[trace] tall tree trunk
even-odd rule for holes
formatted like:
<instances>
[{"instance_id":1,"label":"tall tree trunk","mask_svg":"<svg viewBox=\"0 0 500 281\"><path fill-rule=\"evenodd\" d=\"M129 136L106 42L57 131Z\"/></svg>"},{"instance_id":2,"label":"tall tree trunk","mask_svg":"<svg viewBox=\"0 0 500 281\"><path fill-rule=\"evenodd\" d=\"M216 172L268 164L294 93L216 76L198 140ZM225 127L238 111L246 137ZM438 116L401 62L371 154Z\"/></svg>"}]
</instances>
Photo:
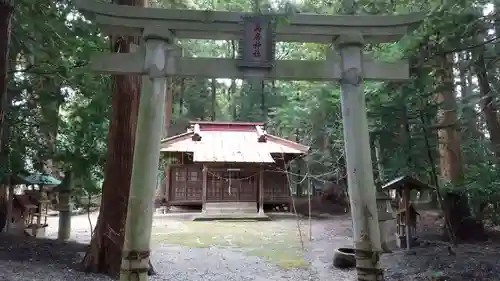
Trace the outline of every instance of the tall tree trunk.
<instances>
[{"instance_id":1,"label":"tall tree trunk","mask_svg":"<svg viewBox=\"0 0 500 281\"><path fill-rule=\"evenodd\" d=\"M14 98L17 93L12 91L7 90L6 93L7 98L6 105L4 113L5 117L4 121L0 125L2 126L0 138L1 138L0 143L0 162L4 168L2 171L4 175L9 176L17 172L18 167L13 167L9 161L10 157L9 141L11 133L10 125L11 121L8 117L11 109L12 103ZM7 224L7 220L8 214L10 208L7 195L8 195L7 190L9 189L9 185L0 185L0 232L5 227L10 228ZM9 54L8 65L7 71L12 71L15 67L17 63L16 59L18 54L18 50L11 47Z\"/></svg>"},{"instance_id":2,"label":"tall tree trunk","mask_svg":"<svg viewBox=\"0 0 500 281\"><path fill-rule=\"evenodd\" d=\"M89 249L84 259L83 263L87 271L103 273L115 278L119 278L123 243L128 200L130 188L136 128L138 113L141 80L141 76L134 76L114 75L112 89L112 115L108 138L108 149L105 170L102 199L98 220L94 231ZM131 44L137 44L132 37L127 38L119 37L112 39L112 52L126 53L131 51ZM144 0L114 0L115 4L135 6L144 6Z\"/></svg>"},{"instance_id":3,"label":"tall tree trunk","mask_svg":"<svg viewBox=\"0 0 500 281\"><path fill-rule=\"evenodd\" d=\"M401 112L401 131L400 135L401 139L401 144L407 158L406 161L406 173L411 174L415 173L416 164L415 166L414 160L412 156L412 140L409 121L408 118L408 109L406 105L403 105Z\"/></svg>"},{"instance_id":4,"label":"tall tree trunk","mask_svg":"<svg viewBox=\"0 0 500 281\"><path fill-rule=\"evenodd\" d=\"M40 166L38 170L58 178L62 176L54 160L56 149L56 143L59 121L59 108L63 100L60 83L55 82L54 80L47 77L42 77L40 85L42 85L40 89L40 111L42 118L40 125L40 136L43 143L43 148L40 152Z\"/></svg>"},{"instance_id":5,"label":"tall tree trunk","mask_svg":"<svg viewBox=\"0 0 500 281\"><path fill-rule=\"evenodd\" d=\"M4 122L4 118L7 101L8 71L8 67L9 49L11 33L11 21L14 9L14 0L0 0L0 136L1 136L3 127L2 125ZM3 146L0 142L0 148Z\"/></svg>"},{"instance_id":6,"label":"tall tree trunk","mask_svg":"<svg viewBox=\"0 0 500 281\"><path fill-rule=\"evenodd\" d=\"M232 80L231 81L230 89L231 97L231 113L232 119L234 122L237 118L237 102L236 89L237 89L236 85L236 81L234 79Z\"/></svg>"},{"instance_id":7,"label":"tall tree trunk","mask_svg":"<svg viewBox=\"0 0 500 281\"><path fill-rule=\"evenodd\" d=\"M217 89L216 84L216 79L214 78L212 79L211 80L211 121L215 121L216 117L216 113L217 101L216 93Z\"/></svg>"},{"instance_id":8,"label":"tall tree trunk","mask_svg":"<svg viewBox=\"0 0 500 281\"><path fill-rule=\"evenodd\" d=\"M18 171L12 171L13 169L9 162L10 152L9 147L10 129L9 118L6 117L9 111L9 108L12 103L14 96L14 92L7 91L7 107L5 112L6 116L5 121L0 125L4 127L3 128L1 138L0 158L0 162L4 165L3 175L10 176ZM9 210L8 194L7 191L9 188L9 184L2 184L0 187L0 232L7 225L7 221ZM4 181L8 183L10 181ZM6 227L9 228L9 226Z\"/></svg>"},{"instance_id":9,"label":"tall tree trunk","mask_svg":"<svg viewBox=\"0 0 500 281\"><path fill-rule=\"evenodd\" d=\"M234 122L237 118L237 109L236 88L236 80L232 78L230 87L231 97L231 107L232 119ZM232 40L231 43L231 58L234 59L236 58L236 45L234 40Z\"/></svg>"},{"instance_id":10,"label":"tall tree trunk","mask_svg":"<svg viewBox=\"0 0 500 281\"><path fill-rule=\"evenodd\" d=\"M376 178L378 181L377 187L381 187L385 182L384 165L383 152L382 154L383 149L382 148L380 138L381 140L381 134L383 134L379 132L376 136L373 137L374 155L375 162L376 166Z\"/></svg>"},{"instance_id":11,"label":"tall tree trunk","mask_svg":"<svg viewBox=\"0 0 500 281\"><path fill-rule=\"evenodd\" d=\"M185 79L183 78L181 78L180 84L179 101L179 116L181 116L183 114L184 110L184 95L186 87L185 83L186 83Z\"/></svg>"},{"instance_id":12,"label":"tall tree trunk","mask_svg":"<svg viewBox=\"0 0 500 281\"><path fill-rule=\"evenodd\" d=\"M261 101L261 107L262 121L266 121L267 117L266 99L265 86L265 82L263 79L260 83Z\"/></svg>"},{"instance_id":13,"label":"tall tree trunk","mask_svg":"<svg viewBox=\"0 0 500 281\"><path fill-rule=\"evenodd\" d=\"M461 93L462 98L463 110L462 115L466 124L466 131L463 137L464 142L472 138L476 139L479 138L483 138L484 136L479 129L478 124L478 119L476 115L476 111L473 106L469 104L473 93L472 74L470 65L471 61L470 54L468 51L459 56L459 74Z\"/></svg>"},{"instance_id":14,"label":"tall tree trunk","mask_svg":"<svg viewBox=\"0 0 500 281\"><path fill-rule=\"evenodd\" d=\"M497 38L500 37L500 17L497 16L500 14L500 0L493 0L494 10L495 15L494 25L495 35ZM497 56L500 55L500 44L494 44L495 48L495 52Z\"/></svg>"},{"instance_id":15,"label":"tall tree trunk","mask_svg":"<svg viewBox=\"0 0 500 281\"><path fill-rule=\"evenodd\" d=\"M457 106L453 80L453 62L451 56L447 55L438 56L438 64L436 74L436 88L437 96L436 100L439 105L438 120L440 124L440 128L438 131L440 163L440 170L442 179L447 182L453 185L461 185L463 178L463 166L461 152L461 147L460 135L457 124ZM470 212L466 195L457 190L456 192L451 192L444 196L445 202L445 211L449 215L445 216L450 219L450 223L453 231L457 237L462 236L460 232L462 231L461 226L464 218L470 216Z\"/></svg>"},{"instance_id":16,"label":"tall tree trunk","mask_svg":"<svg viewBox=\"0 0 500 281\"><path fill-rule=\"evenodd\" d=\"M174 89L175 87L173 83L174 79L170 78L167 86L167 92L165 100L165 110L164 129L163 134L165 138L168 137L168 132L172 121L173 109L173 99Z\"/></svg>"},{"instance_id":17,"label":"tall tree trunk","mask_svg":"<svg viewBox=\"0 0 500 281\"><path fill-rule=\"evenodd\" d=\"M463 172L459 133L457 129L457 107L455 94L453 88L453 82L452 63L449 56L440 56L440 61L439 68L436 74L436 79L438 84L437 97L436 101L440 106L439 119L441 129L438 130L438 136L440 140L439 150L441 159L440 160L441 176L452 183L458 183L462 180Z\"/></svg>"},{"instance_id":18,"label":"tall tree trunk","mask_svg":"<svg viewBox=\"0 0 500 281\"><path fill-rule=\"evenodd\" d=\"M482 113L485 119L487 129L489 133L493 151L499 164L500 162L500 124L498 120L497 106L493 94L488 76L488 72L484 56L485 48L483 47L476 48L473 60L473 68L477 77L480 95L481 96L480 103ZM479 36L478 41L480 42L484 41L484 36Z\"/></svg>"}]
</instances>

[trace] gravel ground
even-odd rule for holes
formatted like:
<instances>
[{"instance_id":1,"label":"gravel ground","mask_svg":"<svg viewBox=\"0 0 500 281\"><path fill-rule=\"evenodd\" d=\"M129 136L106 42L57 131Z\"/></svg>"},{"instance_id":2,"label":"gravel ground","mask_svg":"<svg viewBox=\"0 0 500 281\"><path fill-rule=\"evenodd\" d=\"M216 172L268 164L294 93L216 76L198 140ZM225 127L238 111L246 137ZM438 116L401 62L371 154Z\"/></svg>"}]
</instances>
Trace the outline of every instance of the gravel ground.
<instances>
[{"instance_id":1,"label":"gravel ground","mask_svg":"<svg viewBox=\"0 0 500 281\"><path fill-rule=\"evenodd\" d=\"M331 268L333 249L350 245L351 223L347 216L322 220L313 221L312 228L313 242L305 241L308 248L305 258L312 264L306 268L284 269L270 263L261 257L249 255L244 250L211 247L197 248L159 244L153 248L153 263L158 274L149 280L209 281L248 280L262 281L267 280L309 280L322 281L331 280L348 281L355 280L355 274L353 270L345 271ZM383 264L386 269L386 281L420 281L429 280L427 276L439 274L449 276L452 281L498 280L500 273L500 246L490 242L479 244L459 246L456 250L457 256L450 256L442 243L428 243L424 246L408 252L400 251L383 257ZM71 243L61 243L51 240L40 240L5 237L0 237L0 281L28 281L32 280L43 281L62 281L71 280L76 281L93 280L100 281L111 280L103 276L82 273L75 269L81 258L78 253L85 252L85 244ZM89 241L89 230L87 216L74 216L73 225L72 240L84 243ZM155 218L154 224L156 229L167 226L172 227L182 224L164 216ZM55 237L57 232L57 218L51 218L48 234L49 239ZM291 231L296 231L296 221L288 219L278 223ZM95 222L96 214L91 219Z\"/></svg>"},{"instance_id":2,"label":"gravel ground","mask_svg":"<svg viewBox=\"0 0 500 281\"><path fill-rule=\"evenodd\" d=\"M192 248L169 245L158 245L153 248L153 262L158 275L151 277L151 280L183 280L190 281L203 280L224 281L233 280L238 281L253 280L257 281L272 280L332 280L330 266L333 253L326 249L348 245L350 232L349 227L351 223L343 218L335 221L314 221L312 225L313 243L305 241L310 250L306 254L306 259L311 262L310 268L287 269L271 264L261 257L249 255L244 250L217 248L213 247L205 248ZM63 246L56 241L49 240L43 241L30 239L10 238L1 240L5 243L0 243L0 268L4 268L0 273L0 280L17 281L40 280L60 281L73 280L110 280L104 276L83 274L75 269L81 257L75 253L82 252L86 249L84 244L68 243ZM72 223L73 227L72 240L88 244L90 229L87 216L74 216ZM156 229L166 226L175 228L179 223L164 216L155 218L154 223ZM352 271L342 271L334 269L336 280L354 280L354 275ZM47 238L55 238L57 234L57 218L50 218ZM279 222L291 231L296 231L296 221L292 219L286 219ZM325 225L329 228L330 235L326 234L322 231ZM94 225L98 215L94 214L90 217ZM302 229L304 235L308 235L308 230ZM331 233L336 237L330 237Z\"/></svg>"}]
</instances>

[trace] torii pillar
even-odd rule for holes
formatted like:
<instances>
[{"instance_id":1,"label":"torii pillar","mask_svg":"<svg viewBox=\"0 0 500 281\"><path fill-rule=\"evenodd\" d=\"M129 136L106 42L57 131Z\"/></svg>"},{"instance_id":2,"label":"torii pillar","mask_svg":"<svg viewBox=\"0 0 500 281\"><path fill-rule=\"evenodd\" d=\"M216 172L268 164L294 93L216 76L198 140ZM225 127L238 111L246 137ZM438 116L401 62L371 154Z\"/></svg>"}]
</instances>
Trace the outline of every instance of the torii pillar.
<instances>
[{"instance_id":1,"label":"torii pillar","mask_svg":"<svg viewBox=\"0 0 500 281\"><path fill-rule=\"evenodd\" d=\"M374 281L383 280L383 271L379 265L379 257L382 252L381 241L376 200L376 189L374 183L365 99L363 77L363 38L361 34L352 33L348 35L341 35L335 41L341 60L341 104L343 121L344 141L348 179L348 187L352 217L358 279L364 281Z\"/></svg>"},{"instance_id":2,"label":"torii pillar","mask_svg":"<svg viewBox=\"0 0 500 281\"><path fill-rule=\"evenodd\" d=\"M131 180L130 197L128 203L120 280L125 281L148 281L148 276L150 249L150 240L152 228L152 220L154 209L154 199L160 155L160 144L164 119L164 105L167 80L166 73L171 64L169 60L175 48L171 45L172 37L164 37L156 35L165 33L157 32L157 28L146 28L142 36L145 43L145 51L144 68L148 74L143 76L139 109Z\"/></svg>"}]
</instances>

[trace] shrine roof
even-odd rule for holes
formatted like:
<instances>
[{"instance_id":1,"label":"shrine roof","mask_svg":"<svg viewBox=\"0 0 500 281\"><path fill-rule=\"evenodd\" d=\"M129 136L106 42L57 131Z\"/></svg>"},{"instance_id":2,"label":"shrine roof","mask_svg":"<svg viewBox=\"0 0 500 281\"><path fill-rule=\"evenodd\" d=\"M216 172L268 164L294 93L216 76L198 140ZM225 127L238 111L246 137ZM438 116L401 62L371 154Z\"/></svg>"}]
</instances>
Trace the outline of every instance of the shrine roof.
<instances>
[{"instance_id":1,"label":"shrine roof","mask_svg":"<svg viewBox=\"0 0 500 281\"><path fill-rule=\"evenodd\" d=\"M19 195L13 195L14 203L16 207L20 207L24 209L30 209L37 208L36 204L40 203L34 198L30 198L30 196L26 194L23 194Z\"/></svg>"},{"instance_id":2,"label":"shrine roof","mask_svg":"<svg viewBox=\"0 0 500 281\"><path fill-rule=\"evenodd\" d=\"M193 162L200 162L239 163L274 163L273 155L302 155L308 153L309 147L292 141L269 134L262 129L263 123L239 122L219 122L193 121L187 132L161 140L161 152L184 152L193 153Z\"/></svg>"},{"instance_id":3,"label":"shrine roof","mask_svg":"<svg viewBox=\"0 0 500 281\"><path fill-rule=\"evenodd\" d=\"M400 177L395 179L382 186L382 189L389 190L400 190L406 187L410 189L411 190L415 190L434 189L434 187L419 180L410 176L402 176Z\"/></svg>"}]
</instances>

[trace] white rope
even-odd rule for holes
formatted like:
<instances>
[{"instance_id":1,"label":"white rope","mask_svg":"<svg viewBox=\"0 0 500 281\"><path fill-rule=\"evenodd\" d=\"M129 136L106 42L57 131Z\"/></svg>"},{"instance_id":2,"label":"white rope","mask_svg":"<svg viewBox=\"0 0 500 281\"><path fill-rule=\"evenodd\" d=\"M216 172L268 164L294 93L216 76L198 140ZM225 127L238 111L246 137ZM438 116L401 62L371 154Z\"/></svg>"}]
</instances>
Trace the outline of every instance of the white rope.
<instances>
[{"instance_id":1,"label":"white rope","mask_svg":"<svg viewBox=\"0 0 500 281\"><path fill-rule=\"evenodd\" d=\"M220 180L227 181L229 181L233 179L233 178L231 176L228 178L226 178L211 172L208 170L207 172L214 177ZM234 179L241 180L247 180L252 178L259 174L260 173L255 173L251 175L246 177L238 178L234 178Z\"/></svg>"},{"instance_id":2,"label":"white rope","mask_svg":"<svg viewBox=\"0 0 500 281\"><path fill-rule=\"evenodd\" d=\"M294 176L299 176L303 178L300 182L296 182L291 179L290 180L293 184L301 183L308 177L316 180L323 183L328 183L331 181L325 180L323 178L331 175L336 174L338 179L338 171L341 169L338 169L320 174L313 175L313 174L308 173L307 175L305 174L299 174L284 170L277 167L277 169L275 170L263 170L266 172L271 172L286 173L290 174ZM185 155L187 155L188 159L193 160L193 156L189 153ZM284 153L282 153L282 157L277 159L284 160L285 160L284 156ZM312 154L307 155L311 157ZM307 160L307 166L309 163L308 162ZM342 158L343 154L340 158L338 159ZM345 174L343 177L347 175Z\"/></svg>"},{"instance_id":3,"label":"white rope","mask_svg":"<svg viewBox=\"0 0 500 281\"><path fill-rule=\"evenodd\" d=\"M302 251L305 251L304 243L302 235L302 233L300 225L300 219L296 210L295 200L294 199L293 192L291 184L290 175L289 173L286 173L289 189L292 201L292 210L296 218L296 220L297 228L300 239L301 247ZM285 164L286 170L288 170L289 165ZM306 175L304 177L305 179L308 175L308 173L307 172Z\"/></svg>"}]
</instances>

